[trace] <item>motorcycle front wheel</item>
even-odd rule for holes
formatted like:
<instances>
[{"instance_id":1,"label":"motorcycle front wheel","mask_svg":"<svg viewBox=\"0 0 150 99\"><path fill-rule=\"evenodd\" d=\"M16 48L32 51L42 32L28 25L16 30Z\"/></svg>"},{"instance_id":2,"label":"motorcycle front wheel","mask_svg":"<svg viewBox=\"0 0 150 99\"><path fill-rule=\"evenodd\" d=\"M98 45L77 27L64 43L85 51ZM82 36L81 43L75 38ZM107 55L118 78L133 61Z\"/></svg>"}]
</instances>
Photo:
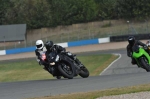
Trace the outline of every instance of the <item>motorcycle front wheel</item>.
<instances>
[{"instance_id":1,"label":"motorcycle front wheel","mask_svg":"<svg viewBox=\"0 0 150 99\"><path fill-rule=\"evenodd\" d=\"M146 61L145 57L144 57L140 59L142 65L144 69L148 72L150 72L150 64L149 66L147 59Z\"/></svg>"},{"instance_id":2,"label":"motorcycle front wheel","mask_svg":"<svg viewBox=\"0 0 150 99\"><path fill-rule=\"evenodd\" d=\"M73 79L74 75L74 69L71 63L67 62L61 62L58 67L58 69L64 78Z\"/></svg>"},{"instance_id":3,"label":"motorcycle front wheel","mask_svg":"<svg viewBox=\"0 0 150 99\"><path fill-rule=\"evenodd\" d=\"M85 78L89 77L89 73L88 69L84 66L79 69L81 69L79 75L84 78Z\"/></svg>"}]
</instances>

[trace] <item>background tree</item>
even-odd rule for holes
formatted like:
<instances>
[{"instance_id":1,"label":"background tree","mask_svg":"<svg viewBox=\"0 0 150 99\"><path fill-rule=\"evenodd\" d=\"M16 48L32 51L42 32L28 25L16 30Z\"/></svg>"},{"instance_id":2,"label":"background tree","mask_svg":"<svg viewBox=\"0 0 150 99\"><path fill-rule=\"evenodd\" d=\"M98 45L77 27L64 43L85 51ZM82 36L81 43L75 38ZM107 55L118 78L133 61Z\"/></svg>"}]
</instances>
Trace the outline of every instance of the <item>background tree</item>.
<instances>
[{"instance_id":1,"label":"background tree","mask_svg":"<svg viewBox=\"0 0 150 99\"><path fill-rule=\"evenodd\" d=\"M54 27L60 25L67 25L92 21L98 20L117 19L139 19L137 20L145 19L150 17L150 0L0 0L0 23L1 25L8 24L27 24L27 28L30 29L40 28L45 27Z\"/></svg>"},{"instance_id":2,"label":"background tree","mask_svg":"<svg viewBox=\"0 0 150 99\"><path fill-rule=\"evenodd\" d=\"M134 19L134 18L138 19L142 19L147 18L150 16L150 0L117 0L117 5L119 14L119 18L130 19Z\"/></svg>"},{"instance_id":3,"label":"background tree","mask_svg":"<svg viewBox=\"0 0 150 99\"><path fill-rule=\"evenodd\" d=\"M50 8L46 1L47 0L13 0L12 3L13 3L13 7L7 11L7 17L6 15L7 21L7 23L10 24L21 24L26 23L29 29L30 28L37 28L46 27L50 25L51 16L50 13Z\"/></svg>"},{"instance_id":4,"label":"background tree","mask_svg":"<svg viewBox=\"0 0 150 99\"><path fill-rule=\"evenodd\" d=\"M10 9L11 4L10 0L0 0L0 25L6 24L5 19L5 14L8 9Z\"/></svg>"},{"instance_id":5,"label":"background tree","mask_svg":"<svg viewBox=\"0 0 150 99\"><path fill-rule=\"evenodd\" d=\"M48 1L51 6L52 13L53 23L55 25L66 25L75 23L86 22L93 20L96 16L96 8L94 0L87 0L89 1L85 0L48 0Z\"/></svg>"},{"instance_id":6,"label":"background tree","mask_svg":"<svg viewBox=\"0 0 150 99\"><path fill-rule=\"evenodd\" d=\"M108 19L113 19L117 18L117 12L115 10L116 5L117 1L118 0L95 0L97 8L98 13L97 17L99 17L97 18L101 20Z\"/></svg>"}]
</instances>

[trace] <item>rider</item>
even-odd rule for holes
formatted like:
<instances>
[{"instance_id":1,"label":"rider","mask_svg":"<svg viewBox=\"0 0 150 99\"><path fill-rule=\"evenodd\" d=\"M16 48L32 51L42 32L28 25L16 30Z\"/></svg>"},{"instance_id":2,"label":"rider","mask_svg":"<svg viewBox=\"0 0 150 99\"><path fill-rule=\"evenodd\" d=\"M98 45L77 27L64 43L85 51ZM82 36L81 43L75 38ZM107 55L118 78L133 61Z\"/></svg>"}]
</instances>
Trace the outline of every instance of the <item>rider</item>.
<instances>
[{"instance_id":1,"label":"rider","mask_svg":"<svg viewBox=\"0 0 150 99\"><path fill-rule=\"evenodd\" d=\"M146 43L147 46L150 47L150 41L149 39ZM150 39L150 34L149 37Z\"/></svg>"},{"instance_id":2,"label":"rider","mask_svg":"<svg viewBox=\"0 0 150 99\"><path fill-rule=\"evenodd\" d=\"M39 64L40 65L44 65L44 68L42 68L46 70L45 65L46 65L44 61L40 58L40 55L44 52L46 52L46 47L45 49L44 44L42 40L37 40L36 43L36 48L35 52L37 61Z\"/></svg>"},{"instance_id":3,"label":"rider","mask_svg":"<svg viewBox=\"0 0 150 99\"><path fill-rule=\"evenodd\" d=\"M66 53L67 57L68 56L73 59L74 59L74 60L81 68L83 66L79 60L75 57L76 55L71 54L73 53L67 52L66 51L66 49L59 45L54 44L53 41L47 41L45 44L46 50L47 48L47 53L51 53L51 52L55 51L59 54L60 53Z\"/></svg>"},{"instance_id":4,"label":"rider","mask_svg":"<svg viewBox=\"0 0 150 99\"><path fill-rule=\"evenodd\" d=\"M136 62L134 58L132 58L132 54L133 50L132 51L133 46L140 46L138 45L143 46L143 47L148 53L148 49L146 45L146 44L143 43L138 40L136 40L134 36L129 36L128 39L129 44L127 46L127 56L130 57L131 57L132 61L131 62L133 65L137 63Z\"/></svg>"}]
</instances>

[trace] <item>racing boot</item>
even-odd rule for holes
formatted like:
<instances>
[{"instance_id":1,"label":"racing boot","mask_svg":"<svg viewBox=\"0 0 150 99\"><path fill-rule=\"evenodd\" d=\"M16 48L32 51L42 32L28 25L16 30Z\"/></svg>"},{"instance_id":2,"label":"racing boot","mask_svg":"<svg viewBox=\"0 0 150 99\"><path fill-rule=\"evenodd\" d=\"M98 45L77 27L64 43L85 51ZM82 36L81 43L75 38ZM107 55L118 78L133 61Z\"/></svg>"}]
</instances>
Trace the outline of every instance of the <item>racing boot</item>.
<instances>
[{"instance_id":1,"label":"racing boot","mask_svg":"<svg viewBox=\"0 0 150 99\"><path fill-rule=\"evenodd\" d=\"M46 71L47 71L46 67L44 65L43 69Z\"/></svg>"},{"instance_id":2,"label":"racing boot","mask_svg":"<svg viewBox=\"0 0 150 99\"><path fill-rule=\"evenodd\" d=\"M135 59L134 58L130 58L132 59L131 62L132 65L136 65L137 63Z\"/></svg>"},{"instance_id":3,"label":"racing boot","mask_svg":"<svg viewBox=\"0 0 150 99\"><path fill-rule=\"evenodd\" d=\"M51 67L49 68L48 68L50 73L53 75L54 73L54 69L55 68Z\"/></svg>"}]
</instances>

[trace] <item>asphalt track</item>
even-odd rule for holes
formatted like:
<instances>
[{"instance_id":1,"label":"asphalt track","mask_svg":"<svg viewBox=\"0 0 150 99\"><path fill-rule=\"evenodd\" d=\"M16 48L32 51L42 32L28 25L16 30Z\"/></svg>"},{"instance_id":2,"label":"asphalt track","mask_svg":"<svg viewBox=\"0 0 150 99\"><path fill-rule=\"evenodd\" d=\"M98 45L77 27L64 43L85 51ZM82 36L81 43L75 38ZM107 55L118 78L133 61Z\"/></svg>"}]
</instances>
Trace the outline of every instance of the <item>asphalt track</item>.
<instances>
[{"instance_id":1,"label":"asphalt track","mask_svg":"<svg viewBox=\"0 0 150 99\"><path fill-rule=\"evenodd\" d=\"M119 49L119 50L99 51L92 52L80 53L79 55L99 54L112 53L116 53L120 54L120 58L115 62L108 67L100 76L91 76L87 78L82 78L80 77L72 79L62 79L58 80L56 79L42 80L32 81L14 82L4 83L0 83L0 99L20 99L37 97L48 96L52 95L65 94L81 92L85 92L97 90L102 90L110 88L115 88L129 86L137 85L141 84L145 84L150 83L150 74L148 73L144 70L140 68L139 68L135 65L131 65L131 59L126 56L126 52L125 49ZM18 61L16 60L12 60L9 62Z\"/></svg>"}]
</instances>

